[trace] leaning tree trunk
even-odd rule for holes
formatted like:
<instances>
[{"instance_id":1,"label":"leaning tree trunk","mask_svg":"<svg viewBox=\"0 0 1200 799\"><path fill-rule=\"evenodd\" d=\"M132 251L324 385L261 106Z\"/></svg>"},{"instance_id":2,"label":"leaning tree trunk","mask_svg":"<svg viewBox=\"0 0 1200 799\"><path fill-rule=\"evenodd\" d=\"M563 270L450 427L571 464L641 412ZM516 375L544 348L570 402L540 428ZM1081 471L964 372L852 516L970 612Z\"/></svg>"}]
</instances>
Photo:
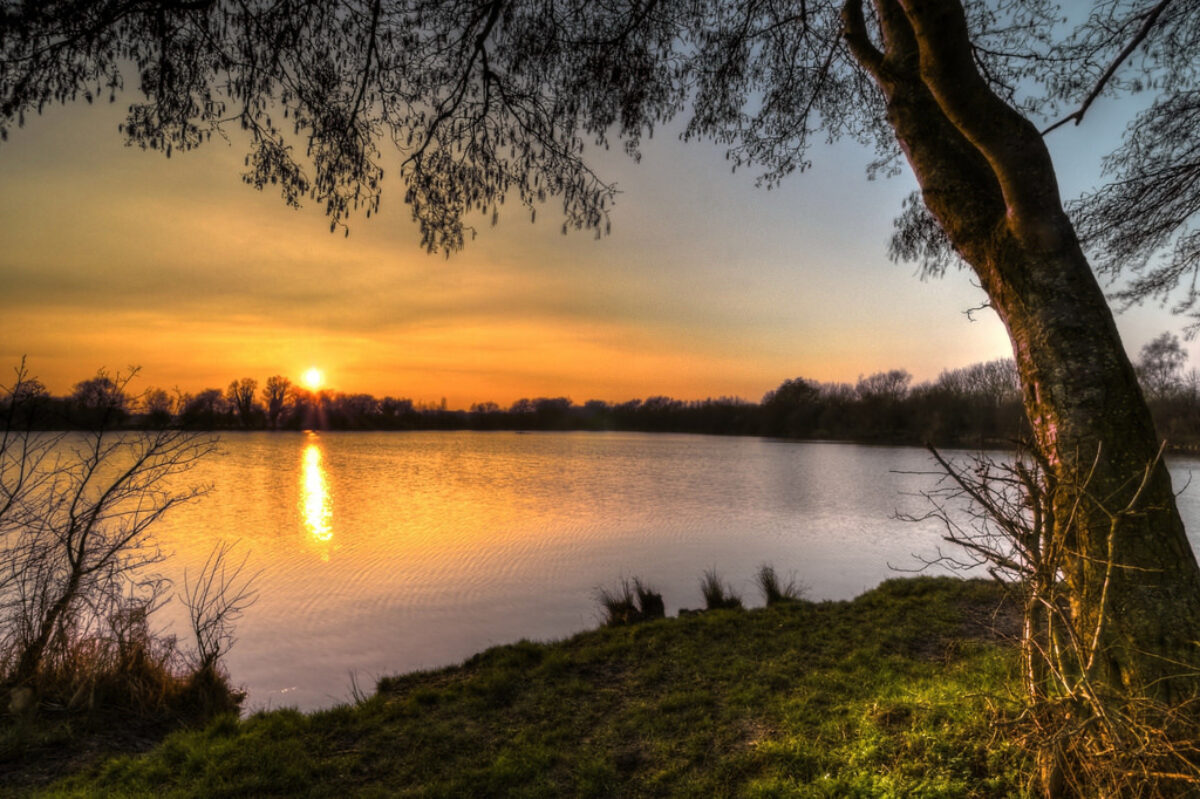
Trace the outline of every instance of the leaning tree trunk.
<instances>
[{"instance_id":1,"label":"leaning tree trunk","mask_svg":"<svg viewBox=\"0 0 1200 799\"><path fill-rule=\"evenodd\" d=\"M1066 553L1064 575L1070 597L1071 625L1085 654L1081 664L1095 683L1116 693L1140 695L1168 702L1196 693L1195 665L1200 662L1200 569L1186 538L1152 421L1109 309L1063 209L1048 151L1035 127L990 90L974 65L964 12L958 0L874 0L882 41L875 45L864 22L862 0L847 0L843 13L846 41L853 55L883 89L891 123L922 188L924 200L959 253L971 265L1011 337L1036 444L1054 472L1057 534Z\"/></svg>"}]
</instances>

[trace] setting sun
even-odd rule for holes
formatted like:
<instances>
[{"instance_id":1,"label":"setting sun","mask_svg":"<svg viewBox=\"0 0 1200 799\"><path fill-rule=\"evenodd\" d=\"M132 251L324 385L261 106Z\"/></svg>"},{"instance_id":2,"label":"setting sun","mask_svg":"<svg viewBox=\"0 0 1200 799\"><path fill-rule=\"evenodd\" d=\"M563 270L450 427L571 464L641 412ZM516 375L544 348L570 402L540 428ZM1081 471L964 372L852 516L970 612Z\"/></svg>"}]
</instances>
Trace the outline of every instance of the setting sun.
<instances>
[{"instance_id":1,"label":"setting sun","mask_svg":"<svg viewBox=\"0 0 1200 799\"><path fill-rule=\"evenodd\" d=\"M311 391L317 391L323 385L324 379L323 373L315 367L311 367L304 372L301 378L304 385Z\"/></svg>"}]
</instances>

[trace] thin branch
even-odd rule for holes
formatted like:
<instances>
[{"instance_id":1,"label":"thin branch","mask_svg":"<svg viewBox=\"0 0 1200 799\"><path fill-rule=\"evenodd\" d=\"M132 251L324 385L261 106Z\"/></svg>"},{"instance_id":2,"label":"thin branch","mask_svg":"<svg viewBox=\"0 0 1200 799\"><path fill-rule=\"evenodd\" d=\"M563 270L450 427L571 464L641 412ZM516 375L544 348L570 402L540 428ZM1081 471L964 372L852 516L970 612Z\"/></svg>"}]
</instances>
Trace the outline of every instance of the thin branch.
<instances>
[{"instance_id":1,"label":"thin branch","mask_svg":"<svg viewBox=\"0 0 1200 799\"><path fill-rule=\"evenodd\" d=\"M1158 4L1146 14L1141 28L1114 59L1086 97L1079 109L1043 130L1042 135L1046 135L1069 122L1079 125L1083 120L1085 114L1123 63L1130 57L1139 45L1146 39L1162 13L1174 0L1161 0Z\"/></svg>"}]
</instances>

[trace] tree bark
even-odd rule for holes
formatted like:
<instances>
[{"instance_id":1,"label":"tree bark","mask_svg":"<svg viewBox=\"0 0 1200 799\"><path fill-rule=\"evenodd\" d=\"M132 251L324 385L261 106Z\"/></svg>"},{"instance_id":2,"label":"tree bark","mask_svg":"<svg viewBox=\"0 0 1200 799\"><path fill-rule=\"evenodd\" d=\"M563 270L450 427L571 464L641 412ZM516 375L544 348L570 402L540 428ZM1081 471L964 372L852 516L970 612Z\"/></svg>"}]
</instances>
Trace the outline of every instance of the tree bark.
<instances>
[{"instance_id":1,"label":"tree bark","mask_svg":"<svg viewBox=\"0 0 1200 799\"><path fill-rule=\"evenodd\" d=\"M965 16L959 0L873 0L881 42L876 46L864 21L862 0L847 0L842 13L847 46L885 94L890 122L920 183L925 202L965 261L971 265L1010 335L1035 443L1054 471L1056 531L1066 553L1065 579L1071 600L1071 627L1084 654L1080 666L1099 686L1170 702L1196 693L1195 669L1200 660L1200 568L1185 535L1151 418L1108 306L1063 209L1048 150L1034 126L993 92L975 67Z\"/></svg>"}]
</instances>

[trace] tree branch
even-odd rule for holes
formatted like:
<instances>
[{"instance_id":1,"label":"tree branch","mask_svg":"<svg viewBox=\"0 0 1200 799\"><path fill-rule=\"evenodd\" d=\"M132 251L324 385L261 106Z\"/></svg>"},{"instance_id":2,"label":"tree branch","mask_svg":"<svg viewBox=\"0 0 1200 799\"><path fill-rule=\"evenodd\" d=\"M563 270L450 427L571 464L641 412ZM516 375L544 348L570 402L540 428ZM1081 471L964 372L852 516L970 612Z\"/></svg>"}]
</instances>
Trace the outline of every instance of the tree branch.
<instances>
[{"instance_id":1,"label":"tree branch","mask_svg":"<svg viewBox=\"0 0 1200 799\"><path fill-rule=\"evenodd\" d=\"M1042 135L1046 135L1069 122L1073 121L1075 125L1079 125L1087 111L1100 94L1119 68L1147 37L1164 10L1174 0L1161 0L1158 4L1146 14L1141 28L1114 59L1084 100L1079 109L1043 130Z\"/></svg>"},{"instance_id":2,"label":"tree branch","mask_svg":"<svg viewBox=\"0 0 1200 799\"><path fill-rule=\"evenodd\" d=\"M846 0L841 13L843 28L843 38L855 59L879 81L883 67L884 55L871 41L866 27L863 10L863 0Z\"/></svg>"},{"instance_id":3,"label":"tree branch","mask_svg":"<svg viewBox=\"0 0 1200 799\"><path fill-rule=\"evenodd\" d=\"M371 69L371 64L377 49L377 37L381 7L381 0L373 0L369 40L363 70L362 79L353 102L350 118L347 126L348 132L352 133L369 80Z\"/></svg>"},{"instance_id":4,"label":"tree branch","mask_svg":"<svg viewBox=\"0 0 1200 799\"><path fill-rule=\"evenodd\" d=\"M1045 223L1050 219L1065 218L1052 161L1039 133L1032 124L993 92L976 68L965 13L958 0L896 0L903 8L915 34L919 48L921 77L950 121L988 161L1000 186L1008 212L1009 228L1025 243L1040 249L1056 249L1067 244L1061 240L1060 226Z\"/></svg>"}]
</instances>

